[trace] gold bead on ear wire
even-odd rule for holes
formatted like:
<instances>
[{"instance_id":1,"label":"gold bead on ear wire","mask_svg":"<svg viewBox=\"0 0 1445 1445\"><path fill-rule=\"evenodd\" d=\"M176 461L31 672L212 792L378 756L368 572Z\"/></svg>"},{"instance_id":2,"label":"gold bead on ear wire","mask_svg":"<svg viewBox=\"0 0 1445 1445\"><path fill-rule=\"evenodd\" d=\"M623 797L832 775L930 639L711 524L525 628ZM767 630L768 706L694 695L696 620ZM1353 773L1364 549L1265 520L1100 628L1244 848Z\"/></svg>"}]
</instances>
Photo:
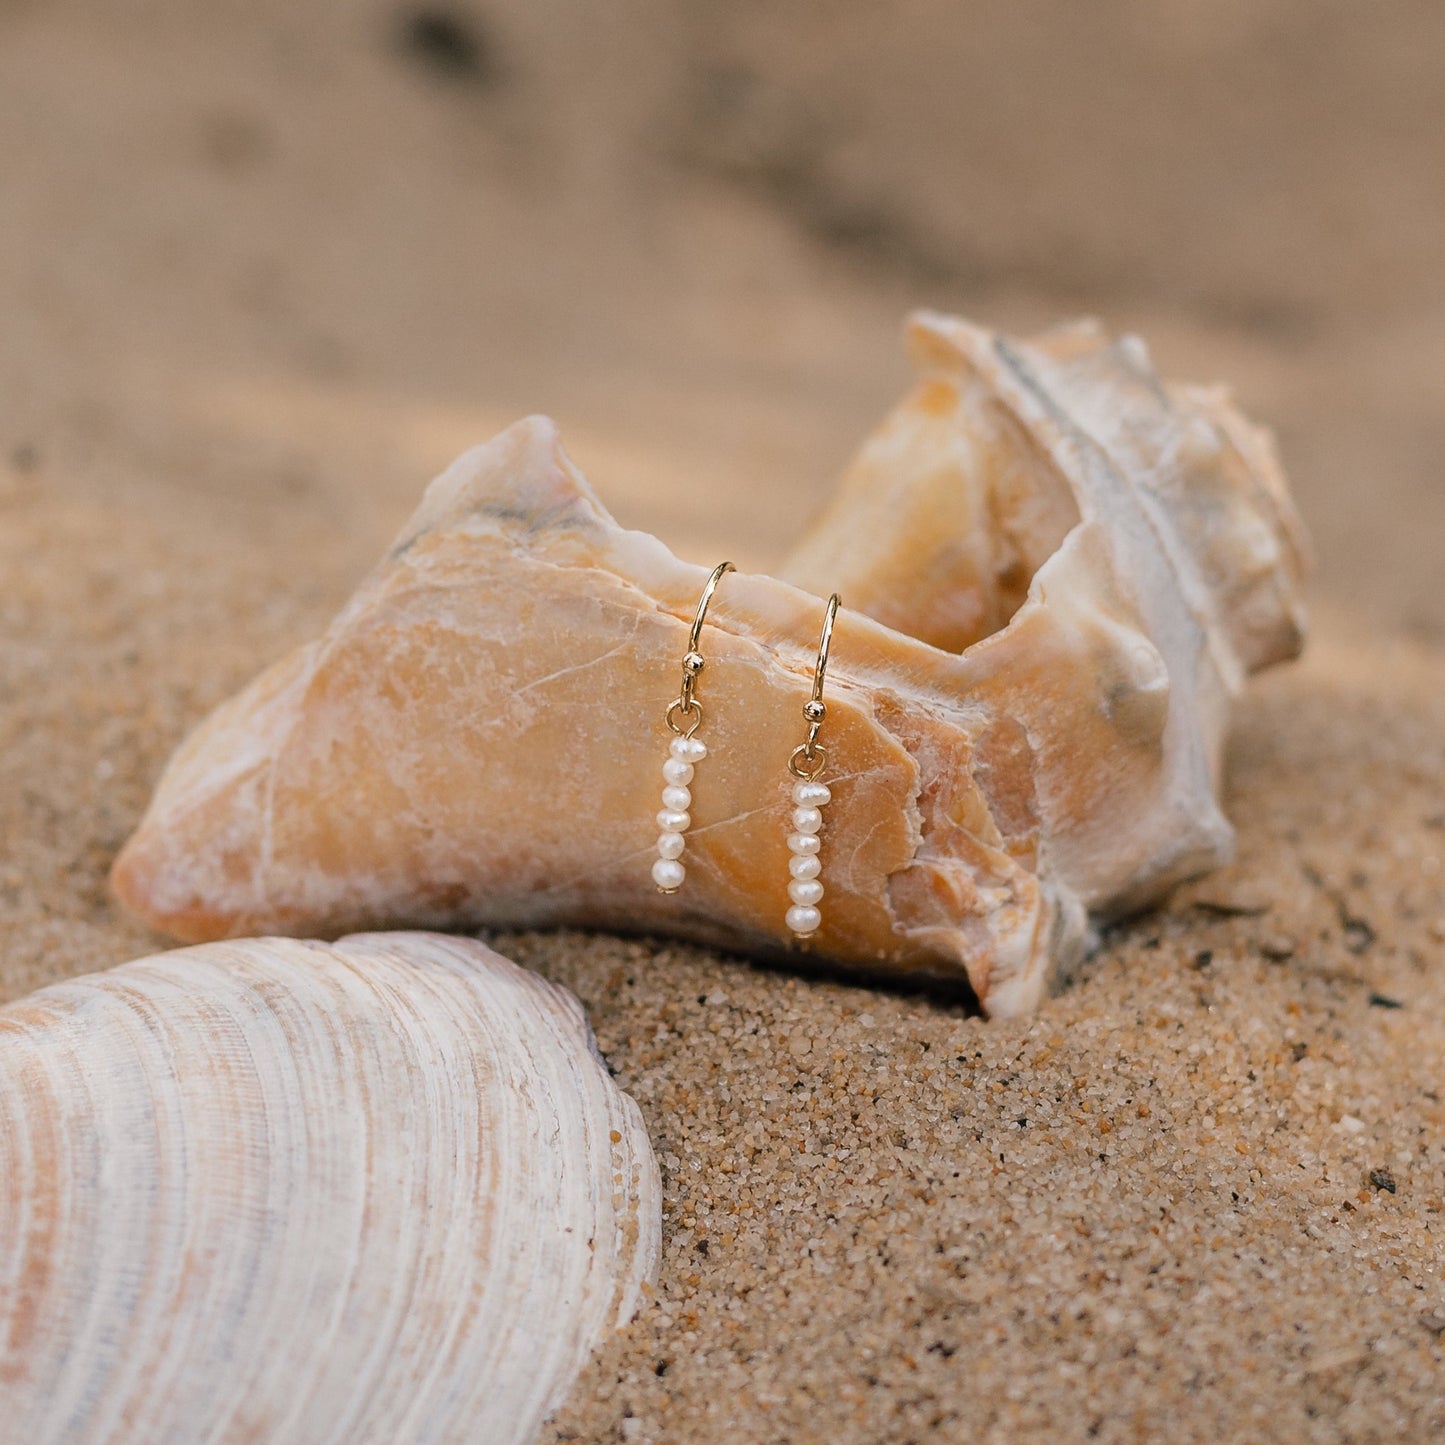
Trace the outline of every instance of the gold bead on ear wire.
<instances>
[{"instance_id":1,"label":"gold bead on ear wire","mask_svg":"<svg viewBox=\"0 0 1445 1445\"><path fill-rule=\"evenodd\" d=\"M802 709L808 728L807 740L793 750L787 766L795 782L792 789L791 833L788 840L791 880L787 888L792 903L784 920L797 939L807 938L819 928L822 916L818 906L824 891L819 878L821 871L821 830L823 821L822 810L831 800L831 790L819 779L827 765L828 751L817 739L827 711L822 696L833 626L841 602L836 592L829 600L825 614L811 696Z\"/></svg>"},{"instance_id":2,"label":"gold bead on ear wire","mask_svg":"<svg viewBox=\"0 0 1445 1445\"><path fill-rule=\"evenodd\" d=\"M731 562L721 562L711 573L701 595L682 664L681 690L665 714L668 727L674 734L663 769L662 809L656 816L661 832L657 842L658 857L652 867L652 878L659 891L668 895L679 890L687 872L681 860L686 845L685 834L691 822L691 785L696 765L707 756L707 746L694 735L702 722L702 709L694 694L696 679L705 664L699 649L700 636L708 606L722 576L734 568Z\"/></svg>"}]
</instances>

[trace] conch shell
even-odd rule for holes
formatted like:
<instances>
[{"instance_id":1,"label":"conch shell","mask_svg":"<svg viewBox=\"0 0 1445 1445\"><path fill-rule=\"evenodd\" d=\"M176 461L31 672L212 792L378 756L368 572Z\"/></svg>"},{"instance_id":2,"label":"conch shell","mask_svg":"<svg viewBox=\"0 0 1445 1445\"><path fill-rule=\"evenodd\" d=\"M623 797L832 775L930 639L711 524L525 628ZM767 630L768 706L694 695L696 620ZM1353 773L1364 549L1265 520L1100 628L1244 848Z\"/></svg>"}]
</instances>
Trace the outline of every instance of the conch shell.
<instances>
[{"instance_id":1,"label":"conch shell","mask_svg":"<svg viewBox=\"0 0 1445 1445\"><path fill-rule=\"evenodd\" d=\"M910 338L920 384L865 444L830 507L784 566L783 575L810 590L838 589L870 616L974 662L969 695L1021 730L1039 824L1040 869L1102 918L1144 907L1181 879L1228 861L1234 835L1218 804L1229 705L1249 673L1298 655L1305 637L1303 587L1309 548L1268 433L1246 421L1221 388L1165 385L1137 336L1112 341L1093 322L1080 322L1022 344L954 318L923 312L911 319Z\"/></svg>"},{"instance_id":2,"label":"conch shell","mask_svg":"<svg viewBox=\"0 0 1445 1445\"><path fill-rule=\"evenodd\" d=\"M46 989L0 1012L0 1431L25 1445L251 1440L300 1445L531 1440L600 1339L633 1314L660 1259L660 1183L637 1107L609 1080L575 998L470 940L400 934L347 938L334 945L283 939L247 940L172 952Z\"/></svg>"},{"instance_id":3,"label":"conch shell","mask_svg":"<svg viewBox=\"0 0 1445 1445\"><path fill-rule=\"evenodd\" d=\"M1019 346L941 317L915 324L922 383L866 446L836 506L788 568L805 588L759 575L727 575L709 611L699 691L709 756L695 783L685 889L660 897L650 879L666 712L706 570L678 561L656 538L619 528L563 452L552 423L533 417L459 459L432 487L396 545L319 642L299 649L213 715L179 751L113 874L121 901L156 926L187 939L275 930L321 934L402 923L450 927L564 924L669 933L764 956L787 947L789 753L799 741L826 591L844 593L827 680L830 803L824 837L826 900L814 955L860 972L966 980L990 1014L1026 1012L1084 948L1088 916L1136 907L1227 856L1232 835L1216 801L1227 703L1247 669L1299 645L1297 529L1266 444L1212 394L1164 392L1136 345L1077 330Z\"/></svg>"}]
</instances>

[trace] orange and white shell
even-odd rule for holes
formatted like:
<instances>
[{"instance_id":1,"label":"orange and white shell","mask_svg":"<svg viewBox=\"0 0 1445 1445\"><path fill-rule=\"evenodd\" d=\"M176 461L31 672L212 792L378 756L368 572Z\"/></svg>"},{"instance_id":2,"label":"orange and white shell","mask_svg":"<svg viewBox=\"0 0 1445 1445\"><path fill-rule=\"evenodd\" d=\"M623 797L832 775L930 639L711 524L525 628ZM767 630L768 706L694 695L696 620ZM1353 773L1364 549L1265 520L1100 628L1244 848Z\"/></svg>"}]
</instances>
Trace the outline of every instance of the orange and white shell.
<instances>
[{"instance_id":1,"label":"orange and white shell","mask_svg":"<svg viewBox=\"0 0 1445 1445\"><path fill-rule=\"evenodd\" d=\"M658 894L657 767L669 740L664 720L706 570L679 560L657 538L620 528L562 449L554 424L532 417L462 457L435 482L396 544L323 636L278 663L208 719L178 752L113 873L120 900L155 926L188 940L269 931L330 935L362 926L564 925L670 934L762 956L787 956L789 754L809 688L825 595L843 594L828 673L827 900L809 946L817 959L864 973L959 980L991 1015L1025 1013L1083 950L1090 920L1141 906L1228 856L1233 837L1218 800L1229 705L1248 671L1299 650L1303 540L1269 444L1218 392L1164 386L1138 343L1079 327L1020 343L948 318L924 315L912 323L919 384L867 443L830 510L777 578L729 573L709 610L699 688L708 756L689 798L685 889Z\"/></svg>"}]
</instances>

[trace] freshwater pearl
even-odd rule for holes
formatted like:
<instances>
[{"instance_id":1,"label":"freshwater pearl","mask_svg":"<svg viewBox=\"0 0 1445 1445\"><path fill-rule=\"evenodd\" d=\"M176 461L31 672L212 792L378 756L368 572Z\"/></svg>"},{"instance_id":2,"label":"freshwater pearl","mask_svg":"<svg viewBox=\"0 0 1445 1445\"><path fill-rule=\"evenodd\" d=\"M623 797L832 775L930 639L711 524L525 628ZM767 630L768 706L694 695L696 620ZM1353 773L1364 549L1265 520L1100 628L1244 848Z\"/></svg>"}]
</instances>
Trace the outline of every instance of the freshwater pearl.
<instances>
[{"instance_id":1,"label":"freshwater pearl","mask_svg":"<svg viewBox=\"0 0 1445 1445\"><path fill-rule=\"evenodd\" d=\"M801 855L790 858L789 869L790 873L794 879L803 880L808 880L817 878L821 871L821 859L815 855Z\"/></svg>"},{"instance_id":2,"label":"freshwater pearl","mask_svg":"<svg viewBox=\"0 0 1445 1445\"><path fill-rule=\"evenodd\" d=\"M810 806L796 807L792 814L792 826L798 833L807 834L817 834L822 826L822 815L818 808Z\"/></svg>"},{"instance_id":3,"label":"freshwater pearl","mask_svg":"<svg viewBox=\"0 0 1445 1445\"><path fill-rule=\"evenodd\" d=\"M785 919L787 925L795 934L802 935L810 934L817 930L821 922L821 915L819 910L814 906L796 905L788 909Z\"/></svg>"},{"instance_id":4,"label":"freshwater pearl","mask_svg":"<svg viewBox=\"0 0 1445 1445\"><path fill-rule=\"evenodd\" d=\"M690 809L692 797L689 786L694 776L694 765L708 755L706 745L696 738L677 736L669 744L669 754L663 764L664 785L661 795L662 808L656 815L656 822L661 831L657 844L658 859L652 866L652 878L662 892L673 893L683 884L686 870L680 860L686 848L685 832L691 825Z\"/></svg>"},{"instance_id":5,"label":"freshwater pearl","mask_svg":"<svg viewBox=\"0 0 1445 1445\"><path fill-rule=\"evenodd\" d=\"M659 858L652 866L652 877L658 888L668 892L676 890L683 882L686 870L680 862L669 858Z\"/></svg>"},{"instance_id":6,"label":"freshwater pearl","mask_svg":"<svg viewBox=\"0 0 1445 1445\"><path fill-rule=\"evenodd\" d=\"M816 905L824 894L823 884L815 880L795 880L788 885L788 894L795 904L806 906Z\"/></svg>"},{"instance_id":7,"label":"freshwater pearl","mask_svg":"<svg viewBox=\"0 0 1445 1445\"><path fill-rule=\"evenodd\" d=\"M707 755L707 746L697 738L677 737L671 742L669 750L672 758L679 761L694 764L704 759Z\"/></svg>"},{"instance_id":8,"label":"freshwater pearl","mask_svg":"<svg viewBox=\"0 0 1445 1445\"><path fill-rule=\"evenodd\" d=\"M819 853L821 846L821 838L816 834L794 833L788 836L788 847L792 853L799 855L814 855Z\"/></svg>"},{"instance_id":9,"label":"freshwater pearl","mask_svg":"<svg viewBox=\"0 0 1445 1445\"><path fill-rule=\"evenodd\" d=\"M695 770L692 763L669 756L663 766L663 775L666 783L673 786L686 787L692 782Z\"/></svg>"},{"instance_id":10,"label":"freshwater pearl","mask_svg":"<svg viewBox=\"0 0 1445 1445\"><path fill-rule=\"evenodd\" d=\"M808 806L820 808L831 801L831 791L825 784L811 781L800 781L794 786L792 795L794 803L800 806Z\"/></svg>"}]
</instances>

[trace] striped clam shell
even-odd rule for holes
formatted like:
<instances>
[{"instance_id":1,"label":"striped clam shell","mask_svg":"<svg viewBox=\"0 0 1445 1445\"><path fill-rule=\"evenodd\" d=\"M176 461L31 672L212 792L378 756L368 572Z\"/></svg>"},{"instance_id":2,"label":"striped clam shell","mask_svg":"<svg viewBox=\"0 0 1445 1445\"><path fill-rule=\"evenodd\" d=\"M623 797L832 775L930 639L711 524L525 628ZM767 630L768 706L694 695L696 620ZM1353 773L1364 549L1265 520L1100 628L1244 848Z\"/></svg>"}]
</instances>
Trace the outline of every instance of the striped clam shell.
<instances>
[{"instance_id":1,"label":"striped clam shell","mask_svg":"<svg viewBox=\"0 0 1445 1445\"><path fill-rule=\"evenodd\" d=\"M0 1011L0 1409L5 1437L31 1445L265 1440L269 1443L527 1441L562 1397L597 1341L635 1312L659 1260L660 1194L657 1172L637 1107L609 1078L575 998L471 940L400 932L323 942L254 938L175 951L49 988Z\"/></svg>"}]
</instances>

